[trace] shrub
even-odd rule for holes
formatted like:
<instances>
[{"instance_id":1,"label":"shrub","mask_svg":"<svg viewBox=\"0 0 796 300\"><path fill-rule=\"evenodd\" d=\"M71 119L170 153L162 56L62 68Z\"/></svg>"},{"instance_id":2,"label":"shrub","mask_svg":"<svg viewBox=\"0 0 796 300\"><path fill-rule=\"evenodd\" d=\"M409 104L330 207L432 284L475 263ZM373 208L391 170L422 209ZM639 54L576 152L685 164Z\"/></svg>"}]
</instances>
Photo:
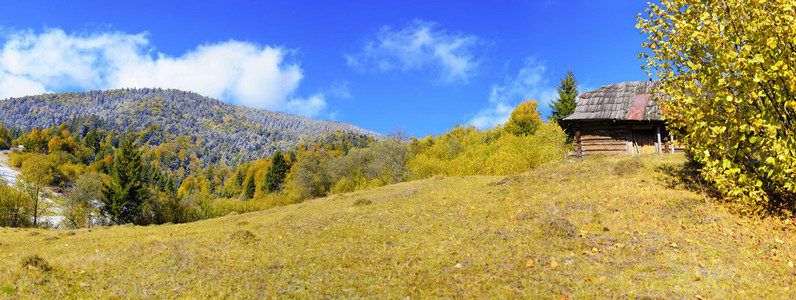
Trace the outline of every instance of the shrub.
<instances>
[{"instance_id":1,"label":"shrub","mask_svg":"<svg viewBox=\"0 0 796 300\"><path fill-rule=\"evenodd\" d=\"M16 151L11 153L8 158L9 162L10 165L16 168L18 168L22 167L22 166L26 160L30 158L33 154L24 152L16 152Z\"/></svg>"},{"instance_id":2,"label":"shrub","mask_svg":"<svg viewBox=\"0 0 796 300\"><path fill-rule=\"evenodd\" d=\"M37 255L31 255L23 258L20 262L20 268L26 269L48 271L52 270L51 266L42 258Z\"/></svg>"},{"instance_id":3,"label":"shrub","mask_svg":"<svg viewBox=\"0 0 796 300\"><path fill-rule=\"evenodd\" d=\"M258 240L255 234L248 230L238 230L229 235L229 239L230 241L239 242L237 243L247 244L255 242Z\"/></svg>"},{"instance_id":4,"label":"shrub","mask_svg":"<svg viewBox=\"0 0 796 300\"><path fill-rule=\"evenodd\" d=\"M556 124L545 123L540 125L534 134L522 136L504 133L500 127L485 131L481 131L471 127L464 128L458 127L443 135L422 140L414 140L410 148L415 156L409 160L408 166L415 179L426 178L436 175L455 176L478 175L508 175L523 172L537 167L542 164L560 159L564 154L566 147L566 135ZM449 150L456 147L455 154Z\"/></svg>"},{"instance_id":5,"label":"shrub","mask_svg":"<svg viewBox=\"0 0 796 300\"><path fill-rule=\"evenodd\" d=\"M5 150L10 148L11 144L11 137L8 131L4 126L4 125L0 124L0 150Z\"/></svg>"},{"instance_id":6,"label":"shrub","mask_svg":"<svg viewBox=\"0 0 796 300\"><path fill-rule=\"evenodd\" d=\"M168 223L183 223L195 221L202 219L203 216L202 211L197 203L196 195L190 195L182 198L178 198L175 196L164 196L162 197L158 197L159 199L151 201L149 206L150 214L154 219L149 223L161 224Z\"/></svg>"},{"instance_id":7,"label":"shrub","mask_svg":"<svg viewBox=\"0 0 796 300\"><path fill-rule=\"evenodd\" d=\"M407 175L406 161L408 157L408 149L405 143L395 138L389 138L372 144L373 157L368 167L368 177L372 179L377 178L381 178L383 182L396 183L404 181Z\"/></svg>"},{"instance_id":8,"label":"shrub","mask_svg":"<svg viewBox=\"0 0 796 300\"><path fill-rule=\"evenodd\" d=\"M331 191L332 194L337 194L346 193L354 191L356 187L355 183L351 180L347 178L344 177L332 186Z\"/></svg>"},{"instance_id":9,"label":"shrub","mask_svg":"<svg viewBox=\"0 0 796 300\"><path fill-rule=\"evenodd\" d=\"M2 182L0 182L0 227L28 227L32 225L30 220L32 219L33 214L33 210L30 199L25 193L13 187L9 186Z\"/></svg>"},{"instance_id":10,"label":"shrub","mask_svg":"<svg viewBox=\"0 0 796 300\"><path fill-rule=\"evenodd\" d=\"M72 182L76 181L81 174L85 173L86 166L81 164L66 163L56 167L57 172L63 180L67 181Z\"/></svg>"},{"instance_id":11,"label":"shrub","mask_svg":"<svg viewBox=\"0 0 796 300\"><path fill-rule=\"evenodd\" d=\"M372 200L363 198L359 198L355 200L353 204L355 206L361 206L368 205L372 204Z\"/></svg>"},{"instance_id":12,"label":"shrub","mask_svg":"<svg viewBox=\"0 0 796 300\"><path fill-rule=\"evenodd\" d=\"M620 176L633 175L640 169L644 166L640 159L637 157L635 157L630 159L626 159L618 162L613 169L615 175Z\"/></svg>"},{"instance_id":13,"label":"shrub","mask_svg":"<svg viewBox=\"0 0 796 300\"><path fill-rule=\"evenodd\" d=\"M544 218L540 220L541 222L541 231L543 235L548 237L571 238L577 236L578 230L576 226L572 224L569 220L560 218Z\"/></svg>"},{"instance_id":14,"label":"shrub","mask_svg":"<svg viewBox=\"0 0 796 300\"><path fill-rule=\"evenodd\" d=\"M273 207L297 202L301 201L295 201L283 193L272 193L266 195L261 198L256 198L248 200L243 200L228 198L219 198L211 201L207 200L198 201L200 204L204 218L211 218L225 216L233 212L238 213L244 213L264 210Z\"/></svg>"},{"instance_id":15,"label":"shrub","mask_svg":"<svg viewBox=\"0 0 796 300\"><path fill-rule=\"evenodd\" d=\"M287 186L288 193L302 199L321 197L325 196L331 187L331 179L326 168L325 163L326 158L317 153L308 152L304 152L299 157Z\"/></svg>"}]
</instances>

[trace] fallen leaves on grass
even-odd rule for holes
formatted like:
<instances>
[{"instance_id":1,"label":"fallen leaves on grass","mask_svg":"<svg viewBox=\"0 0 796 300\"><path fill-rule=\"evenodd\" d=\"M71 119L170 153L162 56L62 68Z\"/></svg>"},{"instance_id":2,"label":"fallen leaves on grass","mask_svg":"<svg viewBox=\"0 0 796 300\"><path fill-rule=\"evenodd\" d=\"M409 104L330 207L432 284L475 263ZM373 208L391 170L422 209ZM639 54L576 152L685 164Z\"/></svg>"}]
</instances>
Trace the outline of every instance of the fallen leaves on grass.
<instances>
[{"instance_id":1,"label":"fallen leaves on grass","mask_svg":"<svg viewBox=\"0 0 796 300\"><path fill-rule=\"evenodd\" d=\"M530 267L528 268L534 267L535 263L535 260L533 259L529 259L527 263L526 262L526 267Z\"/></svg>"}]
</instances>

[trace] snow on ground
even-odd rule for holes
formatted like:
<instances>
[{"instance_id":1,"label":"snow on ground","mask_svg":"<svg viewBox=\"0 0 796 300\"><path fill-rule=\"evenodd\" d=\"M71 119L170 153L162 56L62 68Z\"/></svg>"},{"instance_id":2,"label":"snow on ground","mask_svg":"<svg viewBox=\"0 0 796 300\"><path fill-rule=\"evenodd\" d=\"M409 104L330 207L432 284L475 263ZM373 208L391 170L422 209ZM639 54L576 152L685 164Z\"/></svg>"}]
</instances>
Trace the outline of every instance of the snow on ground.
<instances>
[{"instance_id":1,"label":"snow on ground","mask_svg":"<svg viewBox=\"0 0 796 300\"><path fill-rule=\"evenodd\" d=\"M8 165L8 155L11 150L0 150L0 177L3 181L12 186L16 186L17 178L21 173ZM48 198L45 198L40 201L49 203L51 206L50 212L57 215L43 216L39 216L39 222L42 223L46 222L50 224L52 228L59 228L61 223L66 217L57 214L61 214L61 209L57 203Z\"/></svg>"},{"instance_id":2,"label":"snow on ground","mask_svg":"<svg viewBox=\"0 0 796 300\"><path fill-rule=\"evenodd\" d=\"M0 150L0 177L4 181L15 187L16 182L16 178L20 175L20 172L13 169L7 165L7 159L10 152L9 150Z\"/></svg>"}]
</instances>

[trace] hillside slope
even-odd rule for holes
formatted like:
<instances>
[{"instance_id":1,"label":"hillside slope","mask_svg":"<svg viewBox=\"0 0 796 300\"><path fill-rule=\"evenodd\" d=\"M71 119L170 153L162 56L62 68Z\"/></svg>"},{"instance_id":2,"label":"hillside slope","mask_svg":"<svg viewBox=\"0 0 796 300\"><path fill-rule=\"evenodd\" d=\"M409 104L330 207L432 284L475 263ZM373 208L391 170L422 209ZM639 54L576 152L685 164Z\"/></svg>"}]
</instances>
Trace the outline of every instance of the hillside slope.
<instances>
[{"instance_id":1,"label":"hillside slope","mask_svg":"<svg viewBox=\"0 0 796 300\"><path fill-rule=\"evenodd\" d=\"M600 157L546 165L530 173L507 177L439 177L324 198L250 214L237 215L187 224L140 227L130 226L63 231L32 229L0 229L0 270L0 296L41 298L70 297L108 298L223 297L259 298L272 296L308 298L342 297L587 298L788 298L794 297L794 227L787 221L742 218L727 212L722 205L688 190L676 176L681 173L684 158L673 155L656 155L633 159L626 157Z\"/></svg>"},{"instance_id":2,"label":"hillside slope","mask_svg":"<svg viewBox=\"0 0 796 300\"><path fill-rule=\"evenodd\" d=\"M82 131L89 131L91 126L107 130L146 132L154 137L146 142L155 146L171 138L187 136L204 148L202 155L222 155L225 160L246 161L268 156L278 148L287 148L307 139L324 133L337 131L379 139L379 134L345 123L312 119L279 112L267 111L232 105L194 93L170 89L120 89L114 90L51 94L13 98L0 101L0 123L20 128L46 128L75 120L92 125L83 127ZM217 161L223 158L212 158Z\"/></svg>"}]
</instances>

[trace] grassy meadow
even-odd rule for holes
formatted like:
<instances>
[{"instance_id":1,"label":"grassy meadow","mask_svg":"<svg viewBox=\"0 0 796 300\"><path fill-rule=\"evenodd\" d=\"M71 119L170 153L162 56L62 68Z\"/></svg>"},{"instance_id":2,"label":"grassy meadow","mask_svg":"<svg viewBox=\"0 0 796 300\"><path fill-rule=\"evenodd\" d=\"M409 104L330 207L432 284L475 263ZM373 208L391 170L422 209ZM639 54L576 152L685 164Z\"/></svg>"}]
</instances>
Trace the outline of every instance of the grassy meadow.
<instances>
[{"instance_id":1,"label":"grassy meadow","mask_svg":"<svg viewBox=\"0 0 796 300\"><path fill-rule=\"evenodd\" d=\"M548 164L517 176L436 177L307 201L299 204L177 225L137 226L132 225L72 230L0 228L0 298L251 298L274 297L317 298L342 297L397 298L663 298L794 298L795 229L789 220L750 218L731 213L728 206L702 194L698 186L685 176L683 155L653 155L637 157L605 156Z\"/></svg>"}]
</instances>

